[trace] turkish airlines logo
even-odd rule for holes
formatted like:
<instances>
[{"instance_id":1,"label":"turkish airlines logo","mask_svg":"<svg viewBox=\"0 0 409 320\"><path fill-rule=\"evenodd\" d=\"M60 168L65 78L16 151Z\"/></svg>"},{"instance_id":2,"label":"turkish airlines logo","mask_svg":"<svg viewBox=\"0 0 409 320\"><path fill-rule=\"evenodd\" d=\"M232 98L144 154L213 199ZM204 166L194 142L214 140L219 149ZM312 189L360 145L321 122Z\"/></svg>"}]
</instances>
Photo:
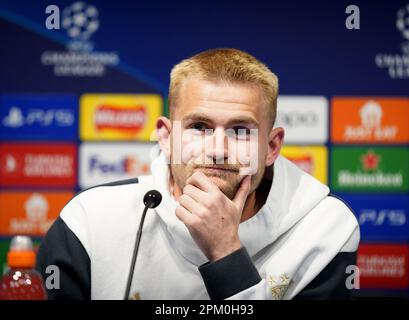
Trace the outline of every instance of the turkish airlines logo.
<instances>
[{"instance_id":1,"label":"turkish airlines logo","mask_svg":"<svg viewBox=\"0 0 409 320\"><path fill-rule=\"evenodd\" d=\"M11 154L6 154L3 161L4 162L2 166L5 173L7 174L11 174L17 171L18 169L18 164L15 156Z\"/></svg>"},{"instance_id":2,"label":"turkish airlines logo","mask_svg":"<svg viewBox=\"0 0 409 320\"><path fill-rule=\"evenodd\" d=\"M135 132L139 131L144 126L146 119L146 112L144 107L140 106L121 108L113 106L107 105L102 105L97 108L94 118L95 124L96 129L100 131L105 130L115 130Z\"/></svg>"},{"instance_id":3,"label":"turkish airlines logo","mask_svg":"<svg viewBox=\"0 0 409 320\"><path fill-rule=\"evenodd\" d=\"M76 146L72 144L29 144L18 143L14 144L4 144L0 145L0 184L9 186L46 185L71 186L75 184L76 176Z\"/></svg>"},{"instance_id":4,"label":"turkish airlines logo","mask_svg":"<svg viewBox=\"0 0 409 320\"><path fill-rule=\"evenodd\" d=\"M23 171L25 176L30 177L69 177L73 174L72 169L72 157L68 155L64 155L34 154L26 154L24 157L24 167Z\"/></svg>"},{"instance_id":5,"label":"turkish airlines logo","mask_svg":"<svg viewBox=\"0 0 409 320\"><path fill-rule=\"evenodd\" d=\"M372 244L361 244L358 251L358 263L361 279L361 288L406 288L409 284L408 264L409 252L409 247L406 245Z\"/></svg>"}]
</instances>

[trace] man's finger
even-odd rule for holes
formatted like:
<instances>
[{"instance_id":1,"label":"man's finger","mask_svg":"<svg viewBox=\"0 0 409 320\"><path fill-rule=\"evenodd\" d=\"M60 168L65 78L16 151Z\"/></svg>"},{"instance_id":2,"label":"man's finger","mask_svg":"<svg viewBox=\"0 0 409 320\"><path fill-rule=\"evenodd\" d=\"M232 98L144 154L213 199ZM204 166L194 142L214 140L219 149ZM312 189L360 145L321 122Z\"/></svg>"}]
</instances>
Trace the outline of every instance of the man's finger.
<instances>
[{"instance_id":1,"label":"man's finger","mask_svg":"<svg viewBox=\"0 0 409 320\"><path fill-rule=\"evenodd\" d=\"M202 210L204 209L201 204L197 202L188 195L184 194L182 194L179 199L179 201L180 205L184 207L186 209L192 214L199 214L204 211Z\"/></svg>"},{"instance_id":2,"label":"man's finger","mask_svg":"<svg viewBox=\"0 0 409 320\"><path fill-rule=\"evenodd\" d=\"M187 209L182 206L178 206L175 211L176 217L183 222L186 226L191 226L195 224L198 217L190 213Z\"/></svg>"},{"instance_id":3,"label":"man's finger","mask_svg":"<svg viewBox=\"0 0 409 320\"><path fill-rule=\"evenodd\" d=\"M189 196L194 200L197 202L202 203L206 202L206 200L208 196L208 194L195 186L191 184L187 184L183 189L183 194L185 194Z\"/></svg>"},{"instance_id":4,"label":"man's finger","mask_svg":"<svg viewBox=\"0 0 409 320\"><path fill-rule=\"evenodd\" d=\"M218 191L219 189L203 172L197 171L194 173L187 179L186 184L191 184L195 186L201 190L205 192L211 192Z\"/></svg>"},{"instance_id":5,"label":"man's finger","mask_svg":"<svg viewBox=\"0 0 409 320\"><path fill-rule=\"evenodd\" d=\"M236 194L233 200L232 200L236 205L239 209L241 213L250 190L251 184L251 176L247 175L242 181L239 188L236 193Z\"/></svg>"}]
</instances>

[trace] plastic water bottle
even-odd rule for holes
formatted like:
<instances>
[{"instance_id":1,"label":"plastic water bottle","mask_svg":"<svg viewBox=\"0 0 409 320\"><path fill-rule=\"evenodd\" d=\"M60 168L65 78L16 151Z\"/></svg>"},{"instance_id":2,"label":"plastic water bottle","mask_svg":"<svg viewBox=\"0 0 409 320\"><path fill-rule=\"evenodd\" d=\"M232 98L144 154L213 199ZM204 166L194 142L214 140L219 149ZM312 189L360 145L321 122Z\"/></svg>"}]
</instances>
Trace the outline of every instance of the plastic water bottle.
<instances>
[{"instance_id":1,"label":"plastic water bottle","mask_svg":"<svg viewBox=\"0 0 409 320\"><path fill-rule=\"evenodd\" d=\"M11 242L9 251L7 257L7 262L9 269L0 279L0 300L45 300L48 298L45 290L42 276L34 269L36 257L31 238L24 236L15 236Z\"/></svg>"}]
</instances>

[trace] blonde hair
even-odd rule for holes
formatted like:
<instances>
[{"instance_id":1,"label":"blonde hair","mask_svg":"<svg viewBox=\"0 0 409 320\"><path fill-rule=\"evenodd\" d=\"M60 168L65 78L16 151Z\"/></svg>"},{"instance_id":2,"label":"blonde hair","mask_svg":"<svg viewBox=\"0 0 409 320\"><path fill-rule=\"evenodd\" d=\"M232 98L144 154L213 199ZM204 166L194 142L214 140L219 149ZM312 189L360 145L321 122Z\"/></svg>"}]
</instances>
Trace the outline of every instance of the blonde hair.
<instances>
[{"instance_id":1,"label":"blonde hair","mask_svg":"<svg viewBox=\"0 0 409 320\"><path fill-rule=\"evenodd\" d=\"M235 82L252 84L257 86L262 89L272 122L272 126L275 120L276 114L278 90L278 77L264 64L251 55L238 49L228 48L218 48L204 51L189 58L184 60L173 67L170 76L169 99L169 106L171 114L177 104L178 92L184 80L190 76L196 76L203 80L212 81L225 81L231 83Z\"/></svg>"}]
</instances>

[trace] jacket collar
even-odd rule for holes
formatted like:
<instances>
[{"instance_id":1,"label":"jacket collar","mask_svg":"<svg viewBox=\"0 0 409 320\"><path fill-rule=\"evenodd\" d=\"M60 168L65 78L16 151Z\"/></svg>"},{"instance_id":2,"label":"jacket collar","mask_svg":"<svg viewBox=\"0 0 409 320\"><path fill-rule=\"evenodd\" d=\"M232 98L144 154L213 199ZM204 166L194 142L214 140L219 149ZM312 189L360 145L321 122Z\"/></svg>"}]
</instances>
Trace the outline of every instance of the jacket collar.
<instances>
[{"instance_id":1,"label":"jacket collar","mask_svg":"<svg viewBox=\"0 0 409 320\"><path fill-rule=\"evenodd\" d=\"M322 200L328 195L329 191L328 187L301 170L284 157L279 156L274 163L274 178L265 204L253 217L241 223L239 227L239 239L252 257L268 245L272 243L280 236L288 230L309 212ZM165 224L177 250L189 261L198 267L208 261L190 235L187 228L175 215L175 210L179 204L169 192L169 167L165 155L161 153L150 165L155 187L162 193L162 203L157 207L156 211Z\"/></svg>"}]
</instances>

